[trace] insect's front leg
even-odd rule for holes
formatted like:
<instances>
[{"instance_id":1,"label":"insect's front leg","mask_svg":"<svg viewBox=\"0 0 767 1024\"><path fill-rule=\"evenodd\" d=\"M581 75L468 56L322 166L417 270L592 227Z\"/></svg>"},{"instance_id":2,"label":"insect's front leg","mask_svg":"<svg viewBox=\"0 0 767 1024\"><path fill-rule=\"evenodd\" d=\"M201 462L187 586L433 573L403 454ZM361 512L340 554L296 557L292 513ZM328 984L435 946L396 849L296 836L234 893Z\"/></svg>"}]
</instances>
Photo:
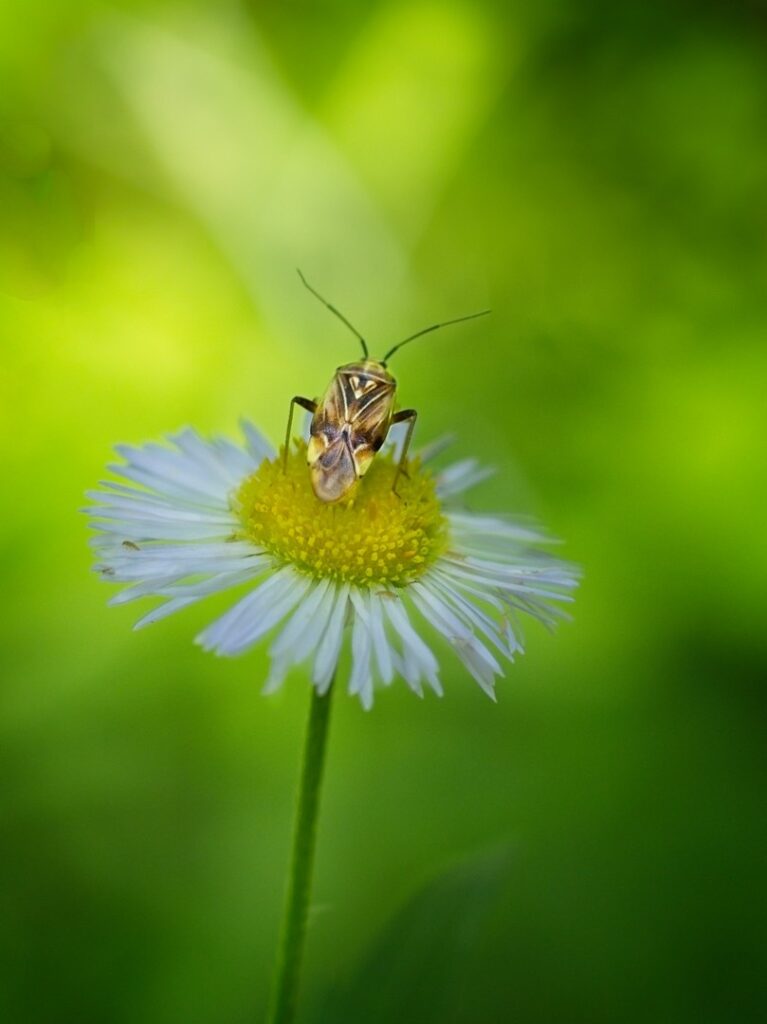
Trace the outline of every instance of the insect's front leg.
<instances>
[{"instance_id":1,"label":"insect's front leg","mask_svg":"<svg viewBox=\"0 0 767 1024\"><path fill-rule=\"evenodd\" d=\"M317 403L309 399L299 396L295 396L291 399L286 432L283 460L283 472L287 471L287 463L291 434L292 422L295 405L298 405L310 413L315 414L317 407Z\"/></svg>"},{"instance_id":2,"label":"insect's front leg","mask_svg":"<svg viewBox=\"0 0 767 1024\"><path fill-rule=\"evenodd\" d=\"M400 475L405 472L404 467L410 445L415 427L418 414L416 409L407 409L396 412L392 418L392 424L408 421L408 426L402 449L402 452L392 486L392 490L396 494L396 488Z\"/></svg>"}]
</instances>

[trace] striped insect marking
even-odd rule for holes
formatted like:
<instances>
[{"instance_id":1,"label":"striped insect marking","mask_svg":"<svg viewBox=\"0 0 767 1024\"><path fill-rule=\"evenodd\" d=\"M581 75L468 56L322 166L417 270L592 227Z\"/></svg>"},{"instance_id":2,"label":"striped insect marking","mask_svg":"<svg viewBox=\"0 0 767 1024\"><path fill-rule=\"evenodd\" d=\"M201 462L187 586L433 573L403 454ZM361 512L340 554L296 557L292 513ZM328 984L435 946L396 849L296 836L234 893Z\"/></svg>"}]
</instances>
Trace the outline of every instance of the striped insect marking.
<instances>
[{"instance_id":1,"label":"striped insect marking","mask_svg":"<svg viewBox=\"0 0 767 1024\"><path fill-rule=\"evenodd\" d=\"M339 367L313 414L307 456L313 489L317 497L324 502L334 502L342 499L365 473L386 439L393 418L397 383L382 363L370 358Z\"/></svg>"}]
</instances>

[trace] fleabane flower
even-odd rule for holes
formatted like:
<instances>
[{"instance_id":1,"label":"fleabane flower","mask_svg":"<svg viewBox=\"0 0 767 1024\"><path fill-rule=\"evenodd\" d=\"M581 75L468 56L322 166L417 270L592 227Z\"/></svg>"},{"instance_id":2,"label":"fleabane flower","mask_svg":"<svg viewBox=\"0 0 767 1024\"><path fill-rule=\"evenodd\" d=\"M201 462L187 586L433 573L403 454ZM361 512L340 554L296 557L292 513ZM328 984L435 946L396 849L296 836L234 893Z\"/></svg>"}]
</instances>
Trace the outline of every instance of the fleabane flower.
<instances>
[{"instance_id":1,"label":"fleabane flower","mask_svg":"<svg viewBox=\"0 0 767 1024\"><path fill-rule=\"evenodd\" d=\"M551 540L537 530L504 517L474 514L460 505L461 495L488 474L471 458L432 473L428 465L434 449L409 460L393 491L397 463L395 445L386 446L348 498L334 505L320 502L311 489L304 442L295 442L285 462L251 424L243 423L244 446L222 438L204 439L190 428L170 437L168 445L117 446L124 462L109 468L125 482L108 481L87 496L98 504L86 510L92 519L98 571L108 580L128 585L109 602L116 605L149 596L164 600L136 623L135 629L156 622L216 592L245 587L246 592L196 638L201 647L227 657L242 654L269 636L271 667L264 691L275 691L292 667L308 662L312 683L321 694L331 687L347 636L351 637L347 689L369 709L377 682L387 686L398 675L421 697L425 685L441 696L438 662L430 643L436 634L444 637L479 686L493 699L495 678L504 674L501 663L524 651L518 616L525 613L550 626L566 615L559 604L571 601L578 571L541 550Z\"/></svg>"}]
</instances>

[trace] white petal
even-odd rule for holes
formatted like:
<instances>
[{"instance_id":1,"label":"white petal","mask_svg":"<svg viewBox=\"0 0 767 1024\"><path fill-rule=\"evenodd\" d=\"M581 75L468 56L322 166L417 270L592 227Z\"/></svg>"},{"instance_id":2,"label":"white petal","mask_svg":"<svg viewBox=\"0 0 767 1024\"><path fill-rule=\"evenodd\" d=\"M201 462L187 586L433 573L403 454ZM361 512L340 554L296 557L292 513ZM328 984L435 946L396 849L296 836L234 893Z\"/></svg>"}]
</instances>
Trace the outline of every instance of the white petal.
<instances>
[{"instance_id":1,"label":"white petal","mask_svg":"<svg viewBox=\"0 0 767 1024\"><path fill-rule=\"evenodd\" d=\"M338 589L335 600L335 604L327 624L327 628L316 653L312 675L312 680L319 693L323 694L327 691L332 681L338 661L343 638L343 632L347 610L348 597L350 588L348 584L342 584Z\"/></svg>"},{"instance_id":2,"label":"white petal","mask_svg":"<svg viewBox=\"0 0 767 1024\"><path fill-rule=\"evenodd\" d=\"M296 609L290 621L278 635L270 651L272 661L269 676L261 692L267 694L273 692L281 685L288 670L291 666L300 664L316 650L327 629L330 618L334 608L337 594L335 586L327 579L316 584L311 592L305 596ZM292 629L294 621L296 626Z\"/></svg>"},{"instance_id":3,"label":"white petal","mask_svg":"<svg viewBox=\"0 0 767 1024\"><path fill-rule=\"evenodd\" d=\"M441 695L441 687L438 677L438 663L432 651L413 628L401 600L397 598L382 597L382 603L388 618L403 644L404 672L406 680L414 691L420 694L420 681L422 677L426 678L434 691Z\"/></svg>"},{"instance_id":4,"label":"white petal","mask_svg":"<svg viewBox=\"0 0 767 1024\"><path fill-rule=\"evenodd\" d=\"M90 528L105 534L109 534L136 541L169 540L185 541L223 539L232 534L234 525L230 522L224 525L195 522L179 522L123 517L118 520L102 519L89 523Z\"/></svg>"},{"instance_id":5,"label":"white petal","mask_svg":"<svg viewBox=\"0 0 767 1024\"><path fill-rule=\"evenodd\" d=\"M288 658L272 659L270 666L269 674L261 690L262 695L269 695L273 693L281 687L288 670L290 666L290 662Z\"/></svg>"},{"instance_id":6,"label":"white petal","mask_svg":"<svg viewBox=\"0 0 767 1024\"><path fill-rule=\"evenodd\" d=\"M131 495L115 494L105 491L88 491L85 495L102 503L82 510L90 515L101 518L151 519L203 523L216 523L226 526L236 525L238 521L232 513L183 506L178 503L158 498L141 491L133 491Z\"/></svg>"},{"instance_id":7,"label":"white petal","mask_svg":"<svg viewBox=\"0 0 767 1024\"><path fill-rule=\"evenodd\" d=\"M196 602L199 598L191 597L186 598L176 598L168 601L158 606L140 619L134 624L133 629L138 630L163 619L188 606Z\"/></svg>"},{"instance_id":8,"label":"white petal","mask_svg":"<svg viewBox=\"0 0 767 1024\"><path fill-rule=\"evenodd\" d=\"M253 579L263 573L263 566L259 565L250 569L221 573L192 583L166 584L156 588L155 593L165 596L174 597L190 597L201 598L220 591L238 586Z\"/></svg>"},{"instance_id":9,"label":"white petal","mask_svg":"<svg viewBox=\"0 0 767 1024\"><path fill-rule=\"evenodd\" d=\"M307 578L296 573L292 568L287 567L280 570L243 598L231 609L204 631L196 640L206 649L212 649L221 654L230 656L242 653L264 635L289 613L304 594L310 583Z\"/></svg>"},{"instance_id":10,"label":"white petal","mask_svg":"<svg viewBox=\"0 0 767 1024\"><path fill-rule=\"evenodd\" d=\"M462 512L451 511L448 517L455 533L466 533L470 536L480 536L495 537L529 544L560 543L533 524L526 524L496 516L488 516Z\"/></svg>"},{"instance_id":11,"label":"white petal","mask_svg":"<svg viewBox=\"0 0 767 1024\"><path fill-rule=\"evenodd\" d=\"M444 436L418 450L417 456L421 463L425 464L435 459L453 443L455 439L455 434L450 434Z\"/></svg>"},{"instance_id":12,"label":"white petal","mask_svg":"<svg viewBox=\"0 0 767 1024\"><path fill-rule=\"evenodd\" d=\"M133 548L121 544L97 549L104 562L94 567L97 571L118 582L136 582L170 576L184 577L215 574L228 571L264 569L270 565L271 560L269 556L248 544L241 546L235 543L218 545L198 543L186 545L149 545Z\"/></svg>"},{"instance_id":13,"label":"white petal","mask_svg":"<svg viewBox=\"0 0 767 1024\"><path fill-rule=\"evenodd\" d=\"M461 461L450 466L439 474L436 478L436 487L438 495L443 498L458 494L472 487L495 473L493 467L481 467L476 459L470 458Z\"/></svg>"},{"instance_id":14,"label":"white petal","mask_svg":"<svg viewBox=\"0 0 767 1024\"><path fill-rule=\"evenodd\" d=\"M445 602L463 621L470 629L475 629L484 635L504 657L511 657L512 652L508 647L495 622L477 606L468 600L454 587L442 582L436 574L430 574L423 577L424 586L432 587Z\"/></svg>"},{"instance_id":15,"label":"white petal","mask_svg":"<svg viewBox=\"0 0 767 1024\"><path fill-rule=\"evenodd\" d=\"M361 615L355 614L352 630L352 668L347 691L352 695L358 694L362 704L366 710L372 706L373 698L373 689L370 660L372 646L370 633L364 620ZM354 604L354 589L351 593Z\"/></svg>"},{"instance_id":16,"label":"white petal","mask_svg":"<svg viewBox=\"0 0 767 1024\"><path fill-rule=\"evenodd\" d=\"M118 606L148 596L158 596L162 587L171 585L182 577L174 576L167 577L157 577L134 584L122 590L108 600L108 606Z\"/></svg>"},{"instance_id":17,"label":"white petal","mask_svg":"<svg viewBox=\"0 0 767 1024\"><path fill-rule=\"evenodd\" d=\"M246 440L246 447L249 453L256 464L260 464L264 459L273 460L276 454L274 448L264 437L251 422L244 419L239 422Z\"/></svg>"},{"instance_id":18,"label":"white petal","mask_svg":"<svg viewBox=\"0 0 767 1024\"><path fill-rule=\"evenodd\" d=\"M431 571L446 585L459 590L493 606L500 612L504 611L505 605L500 594L494 584L492 587L475 584L443 572L439 561Z\"/></svg>"},{"instance_id":19,"label":"white petal","mask_svg":"<svg viewBox=\"0 0 767 1024\"><path fill-rule=\"evenodd\" d=\"M293 614L290 620L275 639L270 649L270 656L277 659L287 658L288 663L299 663L311 650L319 637L325 630L332 606L334 593L326 605L324 600L331 586L330 580L324 579L313 585Z\"/></svg>"},{"instance_id":20,"label":"white petal","mask_svg":"<svg viewBox=\"0 0 767 1024\"><path fill-rule=\"evenodd\" d=\"M419 582L412 585L411 592L414 601L419 610L450 642L461 660L486 693L493 697L493 681L495 675L504 675L501 667L495 658L479 639L461 621L434 592Z\"/></svg>"},{"instance_id":21,"label":"white petal","mask_svg":"<svg viewBox=\"0 0 767 1024\"><path fill-rule=\"evenodd\" d=\"M392 649L386 634L385 617L382 600L379 595L370 591L368 595L369 626L373 643L373 647L379 672L383 683L388 686L392 681L394 672L392 660Z\"/></svg>"},{"instance_id":22,"label":"white petal","mask_svg":"<svg viewBox=\"0 0 767 1024\"><path fill-rule=\"evenodd\" d=\"M201 495L174 495L166 496L112 480L103 480L98 483L103 490L92 490L86 491L86 496L93 500L110 501L116 497L120 497L145 501L153 506L164 507L171 510L182 509L190 509L197 512L208 513L222 513L222 507L228 514L228 502L223 504L220 494L214 500ZM118 466L117 472L126 467Z\"/></svg>"},{"instance_id":23,"label":"white petal","mask_svg":"<svg viewBox=\"0 0 767 1024\"><path fill-rule=\"evenodd\" d=\"M244 479L254 472L258 465L258 461L254 460L249 452L235 444L225 437L215 437L212 443L215 449L216 456L226 468L233 486L240 484Z\"/></svg>"},{"instance_id":24,"label":"white petal","mask_svg":"<svg viewBox=\"0 0 767 1024\"><path fill-rule=\"evenodd\" d=\"M228 508L228 494L224 489L213 491L210 487L203 488L175 482L159 473L150 472L132 465L110 464L107 468L115 474L140 484L162 495L167 495L183 501L201 503L223 509Z\"/></svg>"},{"instance_id":25,"label":"white petal","mask_svg":"<svg viewBox=\"0 0 767 1024\"><path fill-rule=\"evenodd\" d=\"M209 441L204 439L191 428L187 428L170 437L182 454L184 466L190 479L199 480L219 481L221 486L216 486L216 491L223 489L227 492L246 477L255 468L255 464L242 449L236 449L241 457L230 461L229 456L229 448L223 449L217 439Z\"/></svg>"},{"instance_id":26,"label":"white petal","mask_svg":"<svg viewBox=\"0 0 767 1024\"><path fill-rule=\"evenodd\" d=\"M535 585L534 578L528 573L509 569L505 571L490 568L482 569L477 565L470 565L446 555L441 561L441 567L446 574L473 582L477 582L497 589L522 595L532 595L558 601L572 602L574 598L570 595L551 590ZM568 580L567 583L559 583L555 585L574 587L578 584L573 580Z\"/></svg>"},{"instance_id":27,"label":"white petal","mask_svg":"<svg viewBox=\"0 0 767 1024\"><path fill-rule=\"evenodd\" d=\"M431 571L432 575L453 592L457 591L464 595L468 595L490 605L498 611L502 617L501 626L505 635L510 658L515 653L524 653L523 641L517 637L517 633L521 634L521 630L515 619L510 603L501 592L480 585L476 586L470 584L463 580L442 573L437 566ZM514 618L514 629L511 625Z\"/></svg>"},{"instance_id":28,"label":"white petal","mask_svg":"<svg viewBox=\"0 0 767 1024\"><path fill-rule=\"evenodd\" d=\"M118 445L114 448L129 464L124 467L116 467L115 471L130 479L137 479L136 473L157 482L155 489L160 493L171 493L168 487L173 486L189 493L202 495L215 500L227 497L227 484L222 476L214 475L190 457L182 453L155 443L150 443L139 448L126 445Z\"/></svg>"}]
</instances>

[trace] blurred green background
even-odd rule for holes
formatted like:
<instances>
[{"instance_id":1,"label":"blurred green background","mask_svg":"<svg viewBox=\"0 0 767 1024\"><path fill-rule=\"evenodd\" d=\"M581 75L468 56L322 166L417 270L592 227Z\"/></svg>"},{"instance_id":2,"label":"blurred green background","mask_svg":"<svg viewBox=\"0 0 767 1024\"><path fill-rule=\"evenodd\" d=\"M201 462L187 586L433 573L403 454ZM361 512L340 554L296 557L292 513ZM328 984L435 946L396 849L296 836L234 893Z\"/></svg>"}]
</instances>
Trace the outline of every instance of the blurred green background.
<instances>
[{"instance_id":1,"label":"blurred green background","mask_svg":"<svg viewBox=\"0 0 767 1024\"><path fill-rule=\"evenodd\" d=\"M402 401L419 409L421 441L457 430L456 454L478 454L500 470L475 496L475 507L533 512L567 540L566 554L586 567L574 621L553 638L534 627L494 706L446 655L444 700L416 700L403 684L380 694L372 714L338 698L332 731L301 1017L303 1022L741 1022L765 1019L767 975L765 590L767 219L767 16L761 3L455 2L195 3L4 0L0 7L0 441L3 461L0 736L0 1019L11 1024L236 1024L262 1019L275 946L307 692L299 672L276 697L262 698L263 651L228 663L204 655L189 642L225 599L133 635L137 606L106 609L110 591L91 573L82 493L102 476L114 442L153 439L184 424L233 433L243 413L278 440L292 394L317 394L337 364L356 356L355 340L299 287L296 265L380 347L434 320L492 305L494 317L423 340L397 359Z\"/></svg>"}]
</instances>

